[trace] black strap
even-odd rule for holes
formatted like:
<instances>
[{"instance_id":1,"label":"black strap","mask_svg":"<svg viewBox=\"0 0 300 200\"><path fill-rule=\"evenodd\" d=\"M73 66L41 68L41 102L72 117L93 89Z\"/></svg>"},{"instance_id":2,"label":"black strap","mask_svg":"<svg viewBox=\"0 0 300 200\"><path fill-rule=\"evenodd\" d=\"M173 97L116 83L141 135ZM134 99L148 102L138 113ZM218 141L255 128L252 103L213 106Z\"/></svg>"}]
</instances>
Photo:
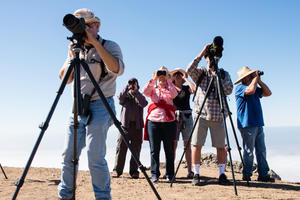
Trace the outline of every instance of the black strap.
<instances>
[{"instance_id":1,"label":"black strap","mask_svg":"<svg viewBox=\"0 0 300 200\"><path fill-rule=\"evenodd\" d=\"M100 81L109 73L105 70L105 66L104 63L102 59L101 60L100 62L94 59L93 59L94 61L100 63L101 69L101 77L100 75L98 83L102 82ZM92 92L90 96L92 97L96 91L95 87L94 87ZM101 45L102 43L103 48L104 46L104 45L106 41L106 40L103 39Z\"/></svg>"},{"instance_id":2,"label":"black strap","mask_svg":"<svg viewBox=\"0 0 300 200\"><path fill-rule=\"evenodd\" d=\"M99 80L100 83L101 79L105 77L108 73L105 69L105 66L103 61L101 58L100 64L102 72L100 77ZM106 40L103 39L102 41L102 45L104 48L104 45L106 41Z\"/></svg>"},{"instance_id":3,"label":"black strap","mask_svg":"<svg viewBox=\"0 0 300 200\"><path fill-rule=\"evenodd\" d=\"M196 90L194 94L192 102L193 101L194 102L195 97L199 86L202 81L204 78L207 72L206 73L206 69L205 67L198 79L196 85Z\"/></svg>"}]
</instances>

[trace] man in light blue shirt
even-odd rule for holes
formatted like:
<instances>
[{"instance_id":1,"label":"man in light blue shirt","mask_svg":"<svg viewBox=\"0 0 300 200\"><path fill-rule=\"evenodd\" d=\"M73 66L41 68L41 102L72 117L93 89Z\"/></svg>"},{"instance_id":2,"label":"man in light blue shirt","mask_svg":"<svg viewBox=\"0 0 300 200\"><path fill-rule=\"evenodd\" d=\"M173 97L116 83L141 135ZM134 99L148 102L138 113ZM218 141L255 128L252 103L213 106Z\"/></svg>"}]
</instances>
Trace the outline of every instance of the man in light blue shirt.
<instances>
[{"instance_id":1,"label":"man in light blue shirt","mask_svg":"<svg viewBox=\"0 0 300 200\"><path fill-rule=\"evenodd\" d=\"M85 71L82 68L80 72L81 93L92 96L89 107L92 117L89 123L87 116L80 115L78 120L79 124L77 131L77 158L79 158L82 149L86 146L87 148L89 170L91 175L92 184L96 200L111 200L110 174L105 157L106 153L106 140L108 129L114 123L97 92L93 92L94 87L90 79ZM124 64L121 50L118 44L110 40L103 40L98 34L101 23L99 18L95 16L93 12L87 9L79 9L73 14L78 18L84 18L86 26L85 49L86 52L80 51L80 58L85 60L89 68L102 91L109 105L115 114L114 100L113 99L116 89L116 78L124 73ZM73 199L73 168L74 166L72 162L73 158L74 119L71 116L69 123L63 154L62 170L61 175L61 181L58 187L58 194L59 198L64 200ZM68 56L60 72L60 78L62 78L67 70L75 54L70 44ZM72 73L67 83L73 82L74 76Z\"/></svg>"},{"instance_id":2,"label":"man in light blue shirt","mask_svg":"<svg viewBox=\"0 0 300 200\"><path fill-rule=\"evenodd\" d=\"M242 136L243 140L243 146L244 150L243 155L244 166L243 173L243 180L247 180L250 181L252 176L254 155L253 152L255 147L258 170L259 178L258 176L258 181L269 182L274 182L274 178L271 178L268 173L269 171L269 167L266 158L266 150L263 127L264 123L262 109L260 101L260 98L270 96L271 92L267 85L261 81L260 74L258 70L251 70L247 67L244 67L238 71L239 78L234 84L241 83L236 86L235 91L235 95L237 106L237 124Z\"/></svg>"}]
</instances>

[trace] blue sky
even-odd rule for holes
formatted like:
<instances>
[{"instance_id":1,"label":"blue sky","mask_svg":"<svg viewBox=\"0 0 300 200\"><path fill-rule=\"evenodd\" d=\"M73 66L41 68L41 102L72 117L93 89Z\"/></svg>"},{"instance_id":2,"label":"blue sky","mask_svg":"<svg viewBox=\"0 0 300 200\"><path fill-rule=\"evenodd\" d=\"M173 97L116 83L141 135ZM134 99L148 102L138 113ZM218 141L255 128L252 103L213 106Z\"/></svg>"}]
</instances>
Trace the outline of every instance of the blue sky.
<instances>
[{"instance_id":1,"label":"blue sky","mask_svg":"<svg viewBox=\"0 0 300 200\"><path fill-rule=\"evenodd\" d=\"M60 1L56 0L48 1L20 1L12 0L1 2L1 35L0 40L1 68L2 76L0 80L1 97L0 102L1 116L0 114L1 135L9 135L14 138L39 132L38 124L45 120L60 84L58 73L67 55L67 46L69 42L66 37L72 35L62 24L62 20L65 14L72 13L79 8L90 8L103 21L99 32L102 37L116 41L120 46L122 50L126 67L125 72L117 81L117 93L119 93L129 78L134 77L138 78L142 87L150 78L153 71L163 65L167 66L171 70L177 67L185 69L189 62L202 50L203 46L211 42L215 36L220 35L224 38L224 48L223 57L219 65L229 72L233 81L237 80L237 70L246 65L253 69L258 69L265 72L262 80L269 86L273 93L271 97L262 100L266 126L300 126L299 114L300 93L299 95L300 76L299 53L300 41L299 14L300 2L295 0L281 1L277 0L231 1L139 1L135 0L121 1L94 1ZM48 132L63 137L67 120L71 110L72 100L71 87L67 86L50 124ZM230 108L234 115L234 123L236 110L234 96L230 94L229 99ZM120 112L120 107L116 101L118 117ZM203 60L200 65L206 65Z\"/></svg>"}]
</instances>

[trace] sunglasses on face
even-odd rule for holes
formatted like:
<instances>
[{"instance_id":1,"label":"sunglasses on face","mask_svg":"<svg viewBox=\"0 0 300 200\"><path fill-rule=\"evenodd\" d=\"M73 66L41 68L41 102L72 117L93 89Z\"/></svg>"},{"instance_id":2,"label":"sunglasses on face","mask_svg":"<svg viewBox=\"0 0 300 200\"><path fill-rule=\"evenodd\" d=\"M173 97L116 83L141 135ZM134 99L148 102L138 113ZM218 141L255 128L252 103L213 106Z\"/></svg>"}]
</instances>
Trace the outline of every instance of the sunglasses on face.
<instances>
[{"instance_id":1,"label":"sunglasses on face","mask_svg":"<svg viewBox=\"0 0 300 200\"><path fill-rule=\"evenodd\" d=\"M162 70L158 70L157 72L157 76L162 76L160 75L166 76L166 71Z\"/></svg>"},{"instance_id":2,"label":"sunglasses on face","mask_svg":"<svg viewBox=\"0 0 300 200\"><path fill-rule=\"evenodd\" d=\"M178 71L172 75L174 76L178 75L183 76L183 73L182 73Z\"/></svg>"}]
</instances>

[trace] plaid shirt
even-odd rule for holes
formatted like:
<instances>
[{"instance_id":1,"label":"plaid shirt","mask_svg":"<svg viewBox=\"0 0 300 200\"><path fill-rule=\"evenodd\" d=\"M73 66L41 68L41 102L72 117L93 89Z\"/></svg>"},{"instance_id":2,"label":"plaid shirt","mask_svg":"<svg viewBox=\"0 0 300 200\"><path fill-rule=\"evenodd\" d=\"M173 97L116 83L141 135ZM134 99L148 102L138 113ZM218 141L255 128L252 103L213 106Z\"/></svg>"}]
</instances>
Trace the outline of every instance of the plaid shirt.
<instances>
[{"instance_id":1,"label":"plaid shirt","mask_svg":"<svg viewBox=\"0 0 300 200\"><path fill-rule=\"evenodd\" d=\"M223 120L220 106L218 98L216 82L212 82L213 86L212 90L208 96L206 100L205 104L202 110L200 117L206 120L217 121L221 121ZM206 73L203 78L197 90L194 106L194 112L199 114L202 103L204 100L205 94L212 76L210 73ZM186 70L188 74L197 85L197 83L199 78L203 72L207 72L207 68L197 68L199 63L201 59L196 57L188 66ZM227 95L231 94L233 87L233 85L230 76L228 72L224 71L225 75L224 79L221 78L221 82L223 86L225 94ZM226 117L228 113L224 102L225 111Z\"/></svg>"}]
</instances>

